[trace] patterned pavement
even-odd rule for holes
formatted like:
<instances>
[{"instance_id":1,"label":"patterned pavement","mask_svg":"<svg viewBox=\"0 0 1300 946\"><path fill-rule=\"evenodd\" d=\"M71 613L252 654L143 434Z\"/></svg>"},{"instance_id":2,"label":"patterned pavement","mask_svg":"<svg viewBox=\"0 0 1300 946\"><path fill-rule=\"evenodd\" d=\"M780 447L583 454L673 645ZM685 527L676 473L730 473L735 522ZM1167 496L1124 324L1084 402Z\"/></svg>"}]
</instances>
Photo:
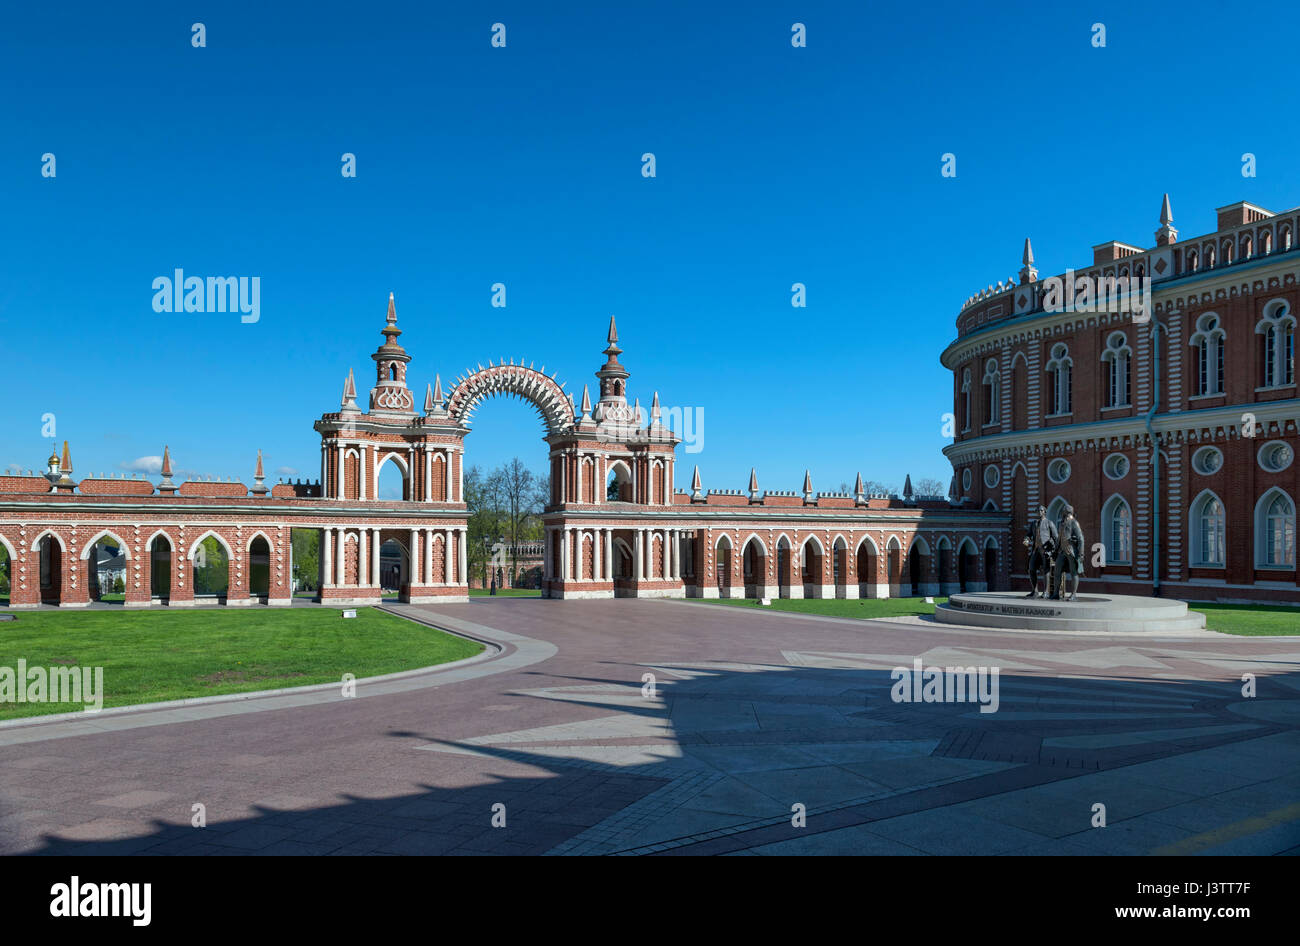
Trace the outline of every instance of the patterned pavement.
<instances>
[{"instance_id":1,"label":"patterned pavement","mask_svg":"<svg viewBox=\"0 0 1300 946\"><path fill-rule=\"evenodd\" d=\"M942 854L1299 853L1300 838L1300 638L1238 638L1210 634L1154 638L990 632L905 619L858 622L671 601L551 601L504 598L398 610L500 644L502 654L476 665L361 687L357 699L249 700L221 712L142 711L101 717L92 729L53 724L0 730L0 852L99 853ZM891 670L921 666L998 668L997 712L982 712L975 702L895 702ZM207 826L190 826L195 803L205 806ZM1243 674L1255 675L1255 696L1243 696Z\"/></svg>"}]
</instances>

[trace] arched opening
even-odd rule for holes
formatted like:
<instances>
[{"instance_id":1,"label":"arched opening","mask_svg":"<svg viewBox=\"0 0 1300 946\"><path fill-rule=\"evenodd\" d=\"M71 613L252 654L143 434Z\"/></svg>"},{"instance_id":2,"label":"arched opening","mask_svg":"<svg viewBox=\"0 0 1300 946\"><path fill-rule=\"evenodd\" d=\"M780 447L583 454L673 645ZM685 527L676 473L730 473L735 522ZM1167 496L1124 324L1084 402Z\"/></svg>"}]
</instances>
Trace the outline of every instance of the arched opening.
<instances>
[{"instance_id":1,"label":"arched opening","mask_svg":"<svg viewBox=\"0 0 1300 946\"><path fill-rule=\"evenodd\" d=\"M723 535L719 538L716 548L716 579L720 597L727 598L731 596L732 573L732 544L729 536Z\"/></svg>"},{"instance_id":2,"label":"arched opening","mask_svg":"<svg viewBox=\"0 0 1300 946\"><path fill-rule=\"evenodd\" d=\"M390 453L383 458L376 473L376 498L381 501L406 501L411 499L409 476L404 462L398 455Z\"/></svg>"},{"instance_id":3,"label":"arched opening","mask_svg":"<svg viewBox=\"0 0 1300 946\"><path fill-rule=\"evenodd\" d=\"M86 563L83 574L89 599L93 602L120 604L125 601L128 572L125 543L111 533L104 532L95 537L82 553L82 558Z\"/></svg>"},{"instance_id":4,"label":"arched opening","mask_svg":"<svg viewBox=\"0 0 1300 946\"><path fill-rule=\"evenodd\" d=\"M11 584L13 571L11 554L6 543L0 540L0 607L7 607L11 600Z\"/></svg>"},{"instance_id":5,"label":"arched opening","mask_svg":"<svg viewBox=\"0 0 1300 946\"><path fill-rule=\"evenodd\" d=\"M160 603L169 602L170 598L173 553L172 544L166 535L157 534L150 540L147 548L149 559L150 599L157 599Z\"/></svg>"},{"instance_id":6,"label":"arched opening","mask_svg":"<svg viewBox=\"0 0 1300 946\"><path fill-rule=\"evenodd\" d=\"M766 596L767 568L767 552L758 536L751 536L743 547L743 571L746 597L759 598Z\"/></svg>"},{"instance_id":7,"label":"arched opening","mask_svg":"<svg viewBox=\"0 0 1300 946\"><path fill-rule=\"evenodd\" d=\"M995 541L990 537L986 542L984 550L984 571L985 589L989 591L998 590L997 584L998 564L998 550Z\"/></svg>"},{"instance_id":8,"label":"arched opening","mask_svg":"<svg viewBox=\"0 0 1300 946\"><path fill-rule=\"evenodd\" d=\"M977 560L977 552L974 543L967 537L961 544L958 551L957 570L959 591L964 592L974 590L978 565Z\"/></svg>"},{"instance_id":9,"label":"arched opening","mask_svg":"<svg viewBox=\"0 0 1300 946\"><path fill-rule=\"evenodd\" d=\"M1023 430L1027 427L1028 419L1028 403L1027 382L1028 376L1027 361L1022 352L1018 353L1013 361L1011 402L1012 412L1012 429L1017 430Z\"/></svg>"},{"instance_id":10,"label":"arched opening","mask_svg":"<svg viewBox=\"0 0 1300 946\"><path fill-rule=\"evenodd\" d=\"M791 564L791 546L789 541L783 534L777 542L777 572L778 598L790 598Z\"/></svg>"},{"instance_id":11,"label":"arched opening","mask_svg":"<svg viewBox=\"0 0 1300 946\"><path fill-rule=\"evenodd\" d=\"M943 535L936 544L936 552L937 560L936 564L939 593L944 595L949 594L953 590L954 576L953 551L951 543L947 537Z\"/></svg>"},{"instance_id":12,"label":"arched opening","mask_svg":"<svg viewBox=\"0 0 1300 946\"><path fill-rule=\"evenodd\" d=\"M60 605L63 595L63 561L64 551L60 542L55 536L48 534L39 539L37 547L39 559L39 583L41 604Z\"/></svg>"},{"instance_id":13,"label":"arched opening","mask_svg":"<svg viewBox=\"0 0 1300 946\"><path fill-rule=\"evenodd\" d=\"M631 473L626 464L620 461L611 464L606 481L605 498L607 502L633 502Z\"/></svg>"},{"instance_id":14,"label":"arched opening","mask_svg":"<svg viewBox=\"0 0 1300 946\"><path fill-rule=\"evenodd\" d=\"M856 565L860 598L872 598L880 596L880 589L878 579L878 550L869 537L863 537L856 550Z\"/></svg>"},{"instance_id":15,"label":"arched opening","mask_svg":"<svg viewBox=\"0 0 1300 946\"><path fill-rule=\"evenodd\" d=\"M249 576L249 593L251 597L262 599L264 604L269 599L270 577L270 547L265 537L259 535L254 537L249 546L247 567Z\"/></svg>"},{"instance_id":16,"label":"arched opening","mask_svg":"<svg viewBox=\"0 0 1300 946\"><path fill-rule=\"evenodd\" d=\"M896 537L891 536L887 543L886 550L886 563L889 587L891 596L901 596L903 592L903 552L901 545Z\"/></svg>"},{"instance_id":17,"label":"arched opening","mask_svg":"<svg viewBox=\"0 0 1300 946\"><path fill-rule=\"evenodd\" d=\"M846 540L841 536L837 536L833 542L832 551L832 575L836 599L842 599L847 597L848 577L849 569L848 546Z\"/></svg>"},{"instance_id":18,"label":"arched opening","mask_svg":"<svg viewBox=\"0 0 1300 946\"><path fill-rule=\"evenodd\" d=\"M290 530L291 563L292 567L292 594L296 596L313 597L318 593L321 579L320 573L322 565L320 555L322 532L318 529L296 528Z\"/></svg>"},{"instance_id":19,"label":"arched opening","mask_svg":"<svg viewBox=\"0 0 1300 946\"><path fill-rule=\"evenodd\" d=\"M614 559L612 573L615 580L630 581L633 577L634 554L630 545L623 538L616 538L613 542Z\"/></svg>"},{"instance_id":20,"label":"arched opening","mask_svg":"<svg viewBox=\"0 0 1300 946\"><path fill-rule=\"evenodd\" d=\"M227 597L229 586L229 555L225 547L216 536L211 534L204 537L195 548L193 555L193 586L195 598L224 601Z\"/></svg>"},{"instance_id":21,"label":"arched opening","mask_svg":"<svg viewBox=\"0 0 1300 946\"><path fill-rule=\"evenodd\" d=\"M381 534L379 585L382 597L395 597L408 595L410 582L409 569L409 555L405 544L394 538L383 539L383 532Z\"/></svg>"},{"instance_id":22,"label":"arched opening","mask_svg":"<svg viewBox=\"0 0 1300 946\"><path fill-rule=\"evenodd\" d=\"M810 537L801 547L801 581L805 598L818 598L823 597L823 562L824 556L820 544L814 537Z\"/></svg>"},{"instance_id":23,"label":"arched opening","mask_svg":"<svg viewBox=\"0 0 1300 946\"><path fill-rule=\"evenodd\" d=\"M914 597L932 593L933 589L929 588L927 584L930 567L930 549L924 538L917 536L913 542L908 552L907 569L907 593Z\"/></svg>"}]
</instances>

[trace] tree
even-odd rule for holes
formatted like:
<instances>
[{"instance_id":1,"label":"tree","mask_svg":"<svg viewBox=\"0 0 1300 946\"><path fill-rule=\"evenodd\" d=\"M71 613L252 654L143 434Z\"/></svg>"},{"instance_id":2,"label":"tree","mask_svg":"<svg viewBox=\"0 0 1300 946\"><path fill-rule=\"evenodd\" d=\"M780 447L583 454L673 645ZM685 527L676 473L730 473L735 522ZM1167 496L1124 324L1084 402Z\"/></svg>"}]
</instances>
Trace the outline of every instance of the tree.
<instances>
[{"instance_id":1,"label":"tree","mask_svg":"<svg viewBox=\"0 0 1300 946\"><path fill-rule=\"evenodd\" d=\"M947 487L941 480L934 478L922 478L917 480L914 486L916 495L921 496L945 496L947 493Z\"/></svg>"},{"instance_id":2,"label":"tree","mask_svg":"<svg viewBox=\"0 0 1300 946\"><path fill-rule=\"evenodd\" d=\"M298 581L298 588L305 590L316 590L319 578L319 566L320 531L313 529L291 529L292 558Z\"/></svg>"}]
</instances>

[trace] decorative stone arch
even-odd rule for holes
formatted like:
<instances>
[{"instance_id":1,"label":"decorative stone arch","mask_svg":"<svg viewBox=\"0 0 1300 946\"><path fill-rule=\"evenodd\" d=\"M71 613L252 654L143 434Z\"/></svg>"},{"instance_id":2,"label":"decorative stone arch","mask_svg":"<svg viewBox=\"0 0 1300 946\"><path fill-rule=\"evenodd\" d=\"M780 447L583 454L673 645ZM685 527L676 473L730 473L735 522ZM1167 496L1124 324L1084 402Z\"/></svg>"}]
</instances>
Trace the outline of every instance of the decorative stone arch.
<instances>
[{"instance_id":1,"label":"decorative stone arch","mask_svg":"<svg viewBox=\"0 0 1300 946\"><path fill-rule=\"evenodd\" d=\"M864 534L854 546L854 552L856 556L862 549L863 545L869 546L869 554L874 555L879 555L879 548L869 534Z\"/></svg>"},{"instance_id":2,"label":"decorative stone arch","mask_svg":"<svg viewBox=\"0 0 1300 946\"><path fill-rule=\"evenodd\" d=\"M132 557L129 546L121 537L111 530L107 529L102 529L91 539L85 543L79 557L83 561L88 560L90 551L99 540L106 537L114 539L122 550L125 558L129 561Z\"/></svg>"},{"instance_id":3,"label":"decorative stone arch","mask_svg":"<svg viewBox=\"0 0 1300 946\"><path fill-rule=\"evenodd\" d=\"M191 544L186 555L187 562L193 562L194 556L200 544L209 536L215 538L225 551L229 562L233 562L235 558L235 552L224 537L214 530L210 529L204 532L195 540Z\"/></svg>"},{"instance_id":4,"label":"decorative stone arch","mask_svg":"<svg viewBox=\"0 0 1300 946\"><path fill-rule=\"evenodd\" d=\"M735 547L731 536L724 531L719 534L713 544L713 556L715 575L715 581L719 597L730 598L732 594L733 574L734 569L733 554Z\"/></svg>"},{"instance_id":5,"label":"decorative stone arch","mask_svg":"<svg viewBox=\"0 0 1300 946\"><path fill-rule=\"evenodd\" d=\"M1264 492L1255 505L1252 520L1254 536L1253 543L1255 568L1295 570L1295 529L1297 520L1295 499L1281 487L1275 486ZM1292 537L1290 563L1270 564L1268 560L1268 513L1271 505L1280 498L1289 509L1289 517L1290 533Z\"/></svg>"},{"instance_id":6,"label":"decorative stone arch","mask_svg":"<svg viewBox=\"0 0 1300 946\"><path fill-rule=\"evenodd\" d=\"M3 547L6 552L9 562L17 561L18 553L15 548L3 534L0 534L0 547ZM11 577L11 585L12 583L12 575Z\"/></svg>"},{"instance_id":7,"label":"decorative stone arch","mask_svg":"<svg viewBox=\"0 0 1300 946\"><path fill-rule=\"evenodd\" d=\"M834 596L834 585L826 583L826 550L824 544L813 532L800 541L798 548L799 559L796 565L805 598L820 598Z\"/></svg>"},{"instance_id":8,"label":"decorative stone arch","mask_svg":"<svg viewBox=\"0 0 1300 946\"><path fill-rule=\"evenodd\" d=\"M516 396L532 405L538 413L545 427L547 436L563 432L574 427L575 419L568 397L554 378L532 368L510 363L480 368L467 374L451 391L447 403L447 411L453 421L467 427L471 426L473 413L484 399L503 394Z\"/></svg>"},{"instance_id":9,"label":"decorative stone arch","mask_svg":"<svg viewBox=\"0 0 1300 946\"><path fill-rule=\"evenodd\" d=\"M143 547L147 552L152 552L154 541L161 536L162 538L166 539L172 549L176 548L176 541L170 533L165 529L160 528L154 531L145 542Z\"/></svg>"},{"instance_id":10,"label":"decorative stone arch","mask_svg":"<svg viewBox=\"0 0 1300 946\"><path fill-rule=\"evenodd\" d=\"M66 555L67 549L66 544L60 535L53 529L48 528L41 531L32 542L30 549L33 552L39 552L40 543L45 537L50 536L56 541L60 548L62 553Z\"/></svg>"},{"instance_id":11,"label":"decorative stone arch","mask_svg":"<svg viewBox=\"0 0 1300 946\"><path fill-rule=\"evenodd\" d=\"M601 498L600 502L608 502L608 493L611 477L619 486L619 496L624 495L625 489L628 494L628 499L613 500L620 502L633 502L636 498L630 494L633 481L633 476L630 464L627 460L621 458L609 460L605 468L604 483L602 487L606 492Z\"/></svg>"},{"instance_id":12,"label":"decorative stone arch","mask_svg":"<svg viewBox=\"0 0 1300 946\"><path fill-rule=\"evenodd\" d=\"M913 537L908 549L909 554L914 549L919 549L920 553L927 556L931 554L931 547L923 535L917 532Z\"/></svg>"},{"instance_id":13,"label":"decorative stone arch","mask_svg":"<svg viewBox=\"0 0 1300 946\"><path fill-rule=\"evenodd\" d=\"M898 597L903 593L902 582L904 567L904 549L901 541L896 534L890 534L885 540L885 575L888 586L890 597Z\"/></svg>"}]
</instances>

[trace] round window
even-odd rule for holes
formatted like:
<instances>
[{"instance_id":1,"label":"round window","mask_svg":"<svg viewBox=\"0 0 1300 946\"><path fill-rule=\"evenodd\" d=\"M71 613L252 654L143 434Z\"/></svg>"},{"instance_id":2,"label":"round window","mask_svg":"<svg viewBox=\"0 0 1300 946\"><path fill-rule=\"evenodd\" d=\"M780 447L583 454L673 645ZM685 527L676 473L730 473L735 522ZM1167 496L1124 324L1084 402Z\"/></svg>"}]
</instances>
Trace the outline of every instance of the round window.
<instances>
[{"instance_id":1,"label":"round window","mask_svg":"<svg viewBox=\"0 0 1300 946\"><path fill-rule=\"evenodd\" d=\"M1223 460L1222 452L1217 448L1208 445L1196 451L1192 459L1192 464L1195 471L1202 475L1212 475L1222 468Z\"/></svg>"},{"instance_id":2,"label":"round window","mask_svg":"<svg viewBox=\"0 0 1300 946\"><path fill-rule=\"evenodd\" d=\"M1113 480L1119 480L1124 478L1127 474L1129 470L1129 460L1124 454L1116 453L1107 457L1103 464L1103 470L1106 476Z\"/></svg>"},{"instance_id":3,"label":"round window","mask_svg":"<svg viewBox=\"0 0 1300 946\"><path fill-rule=\"evenodd\" d=\"M1268 472L1281 472L1290 466L1295 453L1289 444L1280 441L1276 441L1264 445L1259 452L1259 465Z\"/></svg>"},{"instance_id":4,"label":"round window","mask_svg":"<svg viewBox=\"0 0 1300 946\"><path fill-rule=\"evenodd\" d=\"M1068 461L1061 459L1055 459L1048 464L1047 471L1047 476L1052 482L1060 484L1068 480L1071 473L1071 467Z\"/></svg>"},{"instance_id":5,"label":"round window","mask_svg":"<svg viewBox=\"0 0 1300 946\"><path fill-rule=\"evenodd\" d=\"M972 484L972 474L970 468L965 468L962 473L962 487L964 492L969 492Z\"/></svg>"},{"instance_id":6,"label":"round window","mask_svg":"<svg viewBox=\"0 0 1300 946\"><path fill-rule=\"evenodd\" d=\"M983 477L985 485L990 489L996 487L1000 481L1000 471L998 467L994 465L990 465L985 468Z\"/></svg>"}]
</instances>

